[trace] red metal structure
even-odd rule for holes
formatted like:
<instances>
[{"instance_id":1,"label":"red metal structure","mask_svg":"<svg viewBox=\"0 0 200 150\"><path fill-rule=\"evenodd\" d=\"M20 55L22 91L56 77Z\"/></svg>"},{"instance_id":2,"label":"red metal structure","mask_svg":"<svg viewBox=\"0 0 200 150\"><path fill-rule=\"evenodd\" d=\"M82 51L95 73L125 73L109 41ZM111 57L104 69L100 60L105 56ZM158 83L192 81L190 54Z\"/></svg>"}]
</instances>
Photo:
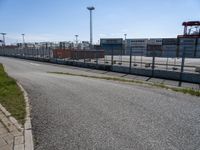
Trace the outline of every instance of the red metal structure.
<instances>
[{"instance_id":1,"label":"red metal structure","mask_svg":"<svg viewBox=\"0 0 200 150\"><path fill-rule=\"evenodd\" d=\"M184 27L184 31L183 35L179 35L178 37L189 37L200 38L200 21L190 21L186 22L182 22L184 23L182 24Z\"/></svg>"},{"instance_id":2,"label":"red metal structure","mask_svg":"<svg viewBox=\"0 0 200 150\"><path fill-rule=\"evenodd\" d=\"M65 59L63 58L76 59L91 59L100 58L104 58L104 51L102 50L87 50L71 49L54 49L53 52L53 57L56 58Z\"/></svg>"}]
</instances>

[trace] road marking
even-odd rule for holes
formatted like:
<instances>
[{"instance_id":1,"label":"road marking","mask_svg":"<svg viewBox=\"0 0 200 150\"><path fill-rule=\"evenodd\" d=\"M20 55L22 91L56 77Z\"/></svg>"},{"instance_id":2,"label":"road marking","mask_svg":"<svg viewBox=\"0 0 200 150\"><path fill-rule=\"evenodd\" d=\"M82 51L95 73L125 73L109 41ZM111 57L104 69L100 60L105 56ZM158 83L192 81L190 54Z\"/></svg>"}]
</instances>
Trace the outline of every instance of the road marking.
<instances>
[{"instance_id":1,"label":"road marking","mask_svg":"<svg viewBox=\"0 0 200 150\"><path fill-rule=\"evenodd\" d=\"M39 64L33 63L29 63L32 65L37 66L41 66Z\"/></svg>"}]
</instances>

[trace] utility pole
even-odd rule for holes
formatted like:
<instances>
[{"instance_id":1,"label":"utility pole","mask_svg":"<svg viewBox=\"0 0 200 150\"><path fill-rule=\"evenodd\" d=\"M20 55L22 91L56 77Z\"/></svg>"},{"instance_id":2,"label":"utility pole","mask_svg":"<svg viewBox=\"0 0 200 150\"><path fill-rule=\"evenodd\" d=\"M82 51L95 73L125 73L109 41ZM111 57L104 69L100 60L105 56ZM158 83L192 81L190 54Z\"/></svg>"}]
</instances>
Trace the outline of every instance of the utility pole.
<instances>
[{"instance_id":1,"label":"utility pole","mask_svg":"<svg viewBox=\"0 0 200 150\"><path fill-rule=\"evenodd\" d=\"M25 37L24 39L25 34L20 34L22 35L23 45L25 48Z\"/></svg>"},{"instance_id":2,"label":"utility pole","mask_svg":"<svg viewBox=\"0 0 200 150\"><path fill-rule=\"evenodd\" d=\"M80 35L75 35L76 39L76 45L78 45L78 36Z\"/></svg>"},{"instance_id":3,"label":"utility pole","mask_svg":"<svg viewBox=\"0 0 200 150\"><path fill-rule=\"evenodd\" d=\"M2 45L2 51L3 55L6 55L6 52L4 51L5 43L5 37L6 33L1 33L0 34L2 34L3 38Z\"/></svg>"},{"instance_id":4,"label":"utility pole","mask_svg":"<svg viewBox=\"0 0 200 150\"><path fill-rule=\"evenodd\" d=\"M3 38L3 46L7 45L5 43L5 37L6 33L1 33L0 34L2 34Z\"/></svg>"},{"instance_id":5,"label":"utility pole","mask_svg":"<svg viewBox=\"0 0 200 150\"><path fill-rule=\"evenodd\" d=\"M92 7L87 7L87 8L90 12L90 48L92 48L93 38L93 32L92 19L92 11L95 10L95 7L91 6Z\"/></svg>"},{"instance_id":6,"label":"utility pole","mask_svg":"<svg viewBox=\"0 0 200 150\"><path fill-rule=\"evenodd\" d=\"M125 39L126 41L127 34L124 34Z\"/></svg>"}]
</instances>

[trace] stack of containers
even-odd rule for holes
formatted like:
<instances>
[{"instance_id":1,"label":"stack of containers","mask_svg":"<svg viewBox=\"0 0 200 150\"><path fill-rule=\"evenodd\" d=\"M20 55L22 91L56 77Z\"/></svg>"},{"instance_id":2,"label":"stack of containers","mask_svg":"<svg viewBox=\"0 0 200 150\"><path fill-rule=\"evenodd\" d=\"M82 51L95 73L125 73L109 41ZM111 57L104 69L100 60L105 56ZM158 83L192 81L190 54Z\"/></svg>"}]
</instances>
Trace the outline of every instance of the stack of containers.
<instances>
[{"instance_id":1,"label":"stack of containers","mask_svg":"<svg viewBox=\"0 0 200 150\"><path fill-rule=\"evenodd\" d=\"M160 57L161 57L162 53L162 38L152 38L154 39L149 39L147 43L147 56L153 57L151 56Z\"/></svg>"},{"instance_id":2,"label":"stack of containers","mask_svg":"<svg viewBox=\"0 0 200 150\"><path fill-rule=\"evenodd\" d=\"M185 57L188 58L194 58L195 56L196 42L196 38L193 38L189 37L191 38L187 37L189 38L183 37L185 38L180 37L182 38L179 38L179 57L183 57L184 52L185 53Z\"/></svg>"},{"instance_id":3,"label":"stack of containers","mask_svg":"<svg viewBox=\"0 0 200 150\"><path fill-rule=\"evenodd\" d=\"M148 39L127 39L126 42L125 47L125 51L126 55L130 55L130 54L132 50L132 55L137 56L145 56L146 54L147 49L147 45Z\"/></svg>"},{"instance_id":4,"label":"stack of containers","mask_svg":"<svg viewBox=\"0 0 200 150\"><path fill-rule=\"evenodd\" d=\"M172 58L177 56L177 38L164 38L162 41L162 57L172 57Z\"/></svg>"},{"instance_id":5,"label":"stack of containers","mask_svg":"<svg viewBox=\"0 0 200 150\"><path fill-rule=\"evenodd\" d=\"M106 55L113 55L111 54L116 55L123 55L124 53L124 43L122 38L109 38L105 39L100 39L100 43L101 49L103 49L104 50Z\"/></svg>"},{"instance_id":6,"label":"stack of containers","mask_svg":"<svg viewBox=\"0 0 200 150\"><path fill-rule=\"evenodd\" d=\"M130 55L131 49L132 51L132 55L137 56L144 56L146 55L147 47L147 43L148 39L128 39L126 40L125 49L126 55Z\"/></svg>"},{"instance_id":7,"label":"stack of containers","mask_svg":"<svg viewBox=\"0 0 200 150\"><path fill-rule=\"evenodd\" d=\"M197 58L200 58L200 38L198 38L197 42L196 55Z\"/></svg>"},{"instance_id":8,"label":"stack of containers","mask_svg":"<svg viewBox=\"0 0 200 150\"><path fill-rule=\"evenodd\" d=\"M131 39L127 39L125 40L124 41L124 45L125 55L130 55L130 43Z\"/></svg>"}]
</instances>

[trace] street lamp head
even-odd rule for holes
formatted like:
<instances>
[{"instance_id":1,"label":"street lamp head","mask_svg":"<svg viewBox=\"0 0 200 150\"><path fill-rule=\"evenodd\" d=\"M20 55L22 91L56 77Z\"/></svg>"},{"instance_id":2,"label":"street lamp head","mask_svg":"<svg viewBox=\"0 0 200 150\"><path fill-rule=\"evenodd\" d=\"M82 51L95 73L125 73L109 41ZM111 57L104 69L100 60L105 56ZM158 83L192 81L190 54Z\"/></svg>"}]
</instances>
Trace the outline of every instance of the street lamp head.
<instances>
[{"instance_id":1,"label":"street lamp head","mask_svg":"<svg viewBox=\"0 0 200 150\"><path fill-rule=\"evenodd\" d=\"M5 35L7 34L5 33L0 33L0 34Z\"/></svg>"},{"instance_id":2,"label":"street lamp head","mask_svg":"<svg viewBox=\"0 0 200 150\"><path fill-rule=\"evenodd\" d=\"M91 6L86 8L89 10L95 10L95 7Z\"/></svg>"},{"instance_id":3,"label":"street lamp head","mask_svg":"<svg viewBox=\"0 0 200 150\"><path fill-rule=\"evenodd\" d=\"M126 41L127 34L124 34L125 39Z\"/></svg>"},{"instance_id":4,"label":"street lamp head","mask_svg":"<svg viewBox=\"0 0 200 150\"><path fill-rule=\"evenodd\" d=\"M24 36L26 34L21 34Z\"/></svg>"}]
</instances>

